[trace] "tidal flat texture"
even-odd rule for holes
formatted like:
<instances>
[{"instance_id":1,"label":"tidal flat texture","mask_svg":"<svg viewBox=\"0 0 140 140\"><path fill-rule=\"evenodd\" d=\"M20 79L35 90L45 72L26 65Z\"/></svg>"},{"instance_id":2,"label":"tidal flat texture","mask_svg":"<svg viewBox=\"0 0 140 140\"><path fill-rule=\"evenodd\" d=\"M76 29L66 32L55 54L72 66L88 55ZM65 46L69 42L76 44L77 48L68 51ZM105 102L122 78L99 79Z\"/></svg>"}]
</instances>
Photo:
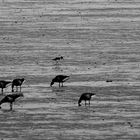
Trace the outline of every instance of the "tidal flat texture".
<instances>
[{"instance_id":1,"label":"tidal flat texture","mask_svg":"<svg viewBox=\"0 0 140 140\"><path fill-rule=\"evenodd\" d=\"M2 104L0 111L0 140L134 140L140 140L140 0L0 0L0 80L12 80L16 78L22 77L26 79L22 86L22 91L24 97L16 100L12 111L9 110L9 104ZM92 92L97 94L91 98L91 106L85 106L83 101L82 106L78 107L78 99L83 92ZM50 87L51 80L58 74L70 75L70 79L64 83L64 87L59 88L57 83ZM0 94L0 100L6 95L11 93L11 85L4 89L4 95ZM65 59L57 63L51 59L62 55Z\"/></svg>"}]
</instances>

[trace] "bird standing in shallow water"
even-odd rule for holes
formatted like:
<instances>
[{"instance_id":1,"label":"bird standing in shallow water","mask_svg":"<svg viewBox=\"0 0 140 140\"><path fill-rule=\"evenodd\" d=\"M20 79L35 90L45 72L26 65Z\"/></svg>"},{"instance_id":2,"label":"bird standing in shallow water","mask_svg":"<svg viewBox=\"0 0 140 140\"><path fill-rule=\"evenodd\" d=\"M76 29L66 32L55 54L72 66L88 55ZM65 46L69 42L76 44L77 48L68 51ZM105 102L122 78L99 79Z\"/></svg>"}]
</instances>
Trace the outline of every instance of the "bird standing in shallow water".
<instances>
[{"instance_id":1,"label":"bird standing in shallow water","mask_svg":"<svg viewBox=\"0 0 140 140\"><path fill-rule=\"evenodd\" d=\"M50 85L51 86L56 82L60 83L59 84L59 88L60 86L60 84L61 82L63 87L63 83L67 80L68 80L69 76L65 75L58 75L53 79L52 80L52 81Z\"/></svg>"},{"instance_id":2,"label":"bird standing in shallow water","mask_svg":"<svg viewBox=\"0 0 140 140\"><path fill-rule=\"evenodd\" d=\"M14 103L15 101L18 97L23 97L23 94L8 94L10 95L6 95L0 102L0 107L1 109L1 104L6 103L10 103L10 110L12 110L13 101Z\"/></svg>"},{"instance_id":3,"label":"bird standing in shallow water","mask_svg":"<svg viewBox=\"0 0 140 140\"><path fill-rule=\"evenodd\" d=\"M6 88L9 83L11 83L11 81L6 81L2 80L1 82L0 80L0 86L2 94L3 94L3 89Z\"/></svg>"},{"instance_id":4,"label":"bird standing in shallow water","mask_svg":"<svg viewBox=\"0 0 140 140\"><path fill-rule=\"evenodd\" d=\"M58 61L62 60L63 58L64 60L63 56L59 56L61 57L57 57L51 60L57 61L55 62L58 63Z\"/></svg>"},{"instance_id":5,"label":"bird standing in shallow water","mask_svg":"<svg viewBox=\"0 0 140 140\"><path fill-rule=\"evenodd\" d=\"M88 100L89 101L89 105L90 105L90 101L92 96L96 94L93 93L83 93L80 97L78 101L78 105L81 106L81 103L83 99L85 102L85 107L86 105L86 101Z\"/></svg>"},{"instance_id":6,"label":"bird standing in shallow water","mask_svg":"<svg viewBox=\"0 0 140 140\"><path fill-rule=\"evenodd\" d=\"M18 91L18 85L20 88L20 93L21 91L21 86L25 79L23 78L19 79L14 79L12 82L12 92L14 92L14 86L16 86L16 91Z\"/></svg>"}]
</instances>

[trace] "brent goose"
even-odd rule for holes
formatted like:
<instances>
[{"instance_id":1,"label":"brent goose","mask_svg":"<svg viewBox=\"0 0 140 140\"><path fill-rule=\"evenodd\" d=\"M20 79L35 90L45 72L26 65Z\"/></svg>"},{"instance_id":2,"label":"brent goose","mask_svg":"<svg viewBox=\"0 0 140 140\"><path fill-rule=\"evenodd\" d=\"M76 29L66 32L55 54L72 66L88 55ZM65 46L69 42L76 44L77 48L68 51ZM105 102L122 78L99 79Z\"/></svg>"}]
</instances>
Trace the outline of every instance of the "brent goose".
<instances>
[{"instance_id":1,"label":"brent goose","mask_svg":"<svg viewBox=\"0 0 140 140\"><path fill-rule=\"evenodd\" d=\"M18 85L20 88L20 93L21 91L21 86L25 79L23 78L19 79L14 79L12 82L12 92L14 92L14 86L16 86L16 91L18 91Z\"/></svg>"},{"instance_id":2,"label":"brent goose","mask_svg":"<svg viewBox=\"0 0 140 140\"><path fill-rule=\"evenodd\" d=\"M11 83L11 81L7 81L1 80L0 82L0 86L2 94L3 94L3 89L6 88L9 83Z\"/></svg>"},{"instance_id":3,"label":"brent goose","mask_svg":"<svg viewBox=\"0 0 140 140\"><path fill-rule=\"evenodd\" d=\"M85 105L86 107L86 102L88 99L89 103L90 106L91 95L92 96L96 94L92 93L83 93L80 97L78 101L78 105L81 106L81 104L80 104L82 101L83 100L85 101Z\"/></svg>"},{"instance_id":4,"label":"brent goose","mask_svg":"<svg viewBox=\"0 0 140 140\"><path fill-rule=\"evenodd\" d=\"M1 104L6 103L10 103L10 110L12 110L13 101L14 103L16 98L17 99L19 97L23 97L23 94L8 94L10 95L6 95L0 102L0 107L1 109Z\"/></svg>"},{"instance_id":5,"label":"brent goose","mask_svg":"<svg viewBox=\"0 0 140 140\"><path fill-rule=\"evenodd\" d=\"M52 79L52 81L50 85L51 86L56 82L60 83L59 84L59 88L60 86L60 84L61 82L63 87L63 81L64 83L67 79L68 81L69 76L65 75L57 75L56 77Z\"/></svg>"}]
</instances>

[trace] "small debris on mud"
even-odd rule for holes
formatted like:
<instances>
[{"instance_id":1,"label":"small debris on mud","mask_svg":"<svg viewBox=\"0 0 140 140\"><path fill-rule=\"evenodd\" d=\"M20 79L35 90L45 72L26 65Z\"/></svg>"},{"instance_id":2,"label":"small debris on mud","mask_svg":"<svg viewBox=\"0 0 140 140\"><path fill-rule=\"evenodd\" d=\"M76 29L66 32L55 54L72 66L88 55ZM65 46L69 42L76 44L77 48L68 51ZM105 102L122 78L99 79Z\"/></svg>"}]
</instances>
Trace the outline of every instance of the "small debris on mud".
<instances>
[{"instance_id":1,"label":"small debris on mud","mask_svg":"<svg viewBox=\"0 0 140 140\"><path fill-rule=\"evenodd\" d=\"M128 123L130 127L134 127L133 126L131 122L127 122L127 125Z\"/></svg>"}]
</instances>

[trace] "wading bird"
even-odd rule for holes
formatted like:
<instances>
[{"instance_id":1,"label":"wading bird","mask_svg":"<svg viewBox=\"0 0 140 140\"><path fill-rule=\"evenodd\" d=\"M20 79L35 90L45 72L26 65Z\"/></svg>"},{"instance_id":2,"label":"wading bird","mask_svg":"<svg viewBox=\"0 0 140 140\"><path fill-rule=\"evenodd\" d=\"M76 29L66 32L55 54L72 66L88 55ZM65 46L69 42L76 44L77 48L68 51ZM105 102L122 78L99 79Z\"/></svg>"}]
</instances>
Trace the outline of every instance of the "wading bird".
<instances>
[{"instance_id":1,"label":"wading bird","mask_svg":"<svg viewBox=\"0 0 140 140\"><path fill-rule=\"evenodd\" d=\"M6 88L9 83L11 83L11 81L7 81L1 80L0 83L1 92L3 95L3 89Z\"/></svg>"},{"instance_id":2,"label":"wading bird","mask_svg":"<svg viewBox=\"0 0 140 140\"><path fill-rule=\"evenodd\" d=\"M20 88L20 93L21 91L21 86L25 79L23 78L19 79L14 79L12 82L12 92L14 92L14 86L16 86L16 91L18 91L18 85Z\"/></svg>"},{"instance_id":3,"label":"wading bird","mask_svg":"<svg viewBox=\"0 0 140 140\"><path fill-rule=\"evenodd\" d=\"M1 109L1 104L6 103L10 103L10 110L12 110L13 102L15 102L15 100L19 97L23 97L23 94L8 94L10 95L6 95L0 102L0 107Z\"/></svg>"},{"instance_id":4,"label":"wading bird","mask_svg":"<svg viewBox=\"0 0 140 140\"><path fill-rule=\"evenodd\" d=\"M62 60L63 58L64 60L63 56L59 56L61 57L57 57L51 60L57 61L55 62L58 63L58 61Z\"/></svg>"},{"instance_id":5,"label":"wading bird","mask_svg":"<svg viewBox=\"0 0 140 140\"><path fill-rule=\"evenodd\" d=\"M55 82L59 83L59 88L60 86L60 84L61 82L63 87L63 83L70 78L68 77L70 76L64 75L57 75L56 77L52 79L52 81L50 85L51 87Z\"/></svg>"},{"instance_id":6,"label":"wading bird","mask_svg":"<svg viewBox=\"0 0 140 140\"><path fill-rule=\"evenodd\" d=\"M90 105L90 101L92 96L96 94L93 93L83 93L80 97L78 101L78 105L81 106L81 103L83 99L85 102L85 107L86 105L86 101L88 100L89 101L89 105Z\"/></svg>"}]
</instances>

